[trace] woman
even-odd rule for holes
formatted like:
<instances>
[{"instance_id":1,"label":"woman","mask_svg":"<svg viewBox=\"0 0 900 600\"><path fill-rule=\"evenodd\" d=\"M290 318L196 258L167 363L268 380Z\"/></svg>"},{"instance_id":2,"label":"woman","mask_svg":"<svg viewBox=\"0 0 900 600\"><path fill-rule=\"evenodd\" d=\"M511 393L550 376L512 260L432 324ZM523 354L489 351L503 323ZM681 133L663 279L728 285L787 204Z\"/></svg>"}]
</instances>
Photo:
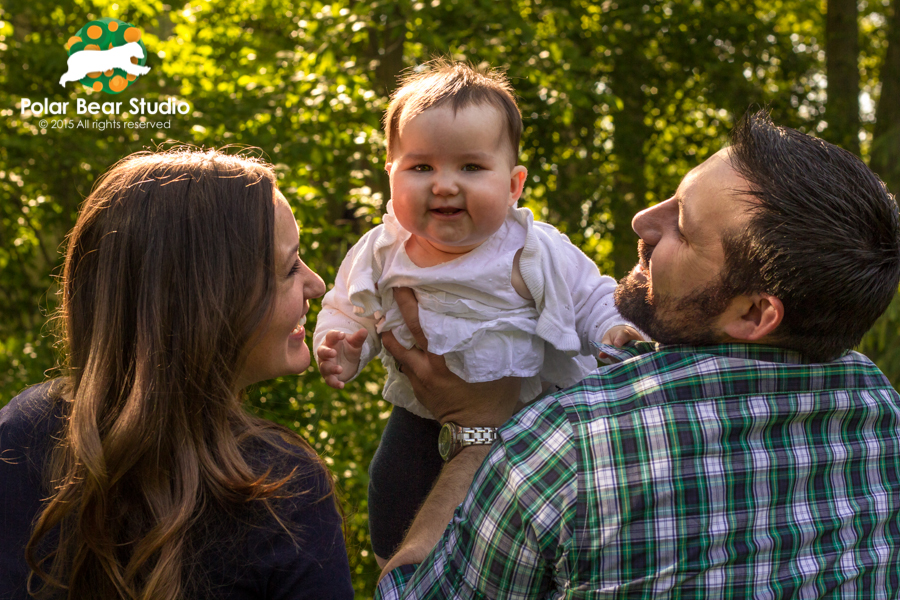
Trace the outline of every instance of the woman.
<instances>
[{"instance_id":1,"label":"woman","mask_svg":"<svg viewBox=\"0 0 900 600\"><path fill-rule=\"evenodd\" d=\"M312 448L289 430L250 415L241 405L242 389L261 380L303 372L311 361L304 337L308 299L324 294L324 282L298 258L298 226L269 166L254 160L210 151L180 150L133 155L111 168L85 202L68 242L61 292L60 316L66 377L28 389L0 412L0 599L27 598L26 588L46 597L75 599L286 598L352 598L349 570L332 480Z\"/></svg>"}]
</instances>

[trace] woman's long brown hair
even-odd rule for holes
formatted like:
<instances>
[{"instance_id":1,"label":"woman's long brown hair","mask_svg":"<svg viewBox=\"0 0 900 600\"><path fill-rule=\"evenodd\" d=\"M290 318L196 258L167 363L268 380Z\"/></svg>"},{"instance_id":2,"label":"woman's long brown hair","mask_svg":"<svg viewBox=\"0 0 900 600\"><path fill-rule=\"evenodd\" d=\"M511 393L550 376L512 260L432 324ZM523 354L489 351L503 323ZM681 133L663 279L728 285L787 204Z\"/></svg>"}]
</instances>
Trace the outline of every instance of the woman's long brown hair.
<instances>
[{"instance_id":1,"label":"woman's long brown hair","mask_svg":"<svg viewBox=\"0 0 900 600\"><path fill-rule=\"evenodd\" d=\"M242 408L237 378L249 348L264 327L272 305L274 262L274 174L269 166L252 159L209 151L183 149L160 153L143 153L126 158L106 172L85 202L68 242L62 285L60 315L63 326L68 386L60 399L65 425L44 469L51 493L37 521L25 552L32 571L30 587L41 577L43 594L79 599L173 600L184 596L189 534L204 527L210 507L261 502L277 520L269 500L292 476L259 471L248 464L247 441L263 441L285 454L285 439L316 467L313 450L287 430L252 416Z\"/></svg>"}]
</instances>

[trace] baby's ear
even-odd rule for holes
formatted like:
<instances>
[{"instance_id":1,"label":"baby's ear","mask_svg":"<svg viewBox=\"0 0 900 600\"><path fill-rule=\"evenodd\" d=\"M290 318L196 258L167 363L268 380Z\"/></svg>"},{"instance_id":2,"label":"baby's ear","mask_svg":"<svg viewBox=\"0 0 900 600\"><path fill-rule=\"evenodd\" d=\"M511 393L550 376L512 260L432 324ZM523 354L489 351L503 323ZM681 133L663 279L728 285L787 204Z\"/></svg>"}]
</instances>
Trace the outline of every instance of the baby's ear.
<instances>
[{"instance_id":1,"label":"baby's ear","mask_svg":"<svg viewBox=\"0 0 900 600\"><path fill-rule=\"evenodd\" d=\"M523 192L525 180L527 176L527 169L521 165L516 165L511 172L510 189L510 197L508 205L513 206L521 196Z\"/></svg>"},{"instance_id":2,"label":"baby's ear","mask_svg":"<svg viewBox=\"0 0 900 600\"><path fill-rule=\"evenodd\" d=\"M389 162L385 164L385 168L386 172L390 174L393 162Z\"/></svg>"}]
</instances>

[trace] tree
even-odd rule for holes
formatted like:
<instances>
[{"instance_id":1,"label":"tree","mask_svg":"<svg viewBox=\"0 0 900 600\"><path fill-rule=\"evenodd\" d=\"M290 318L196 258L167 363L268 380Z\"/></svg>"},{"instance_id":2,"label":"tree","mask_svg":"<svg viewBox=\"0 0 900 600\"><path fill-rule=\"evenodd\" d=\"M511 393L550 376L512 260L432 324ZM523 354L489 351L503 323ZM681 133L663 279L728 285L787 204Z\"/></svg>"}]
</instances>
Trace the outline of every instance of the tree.
<instances>
[{"instance_id":1,"label":"tree","mask_svg":"<svg viewBox=\"0 0 900 600\"><path fill-rule=\"evenodd\" d=\"M825 116L829 123L824 135L831 142L859 155L859 134L860 130L859 109L859 91L860 77L858 64L859 54L858 38L859 34L857 0L828 0L825 31L826 71L828 82L828 89Z\"/></svg>"},{"instance_id":2,"label":"tree","mask_svg":"<svg viewBox=\"0 0 900 600\"><path fill-rule=\"evenodd\" d=\"M894 194L900 194L900 118L900 1L894 0L887 17L886 38L880 75L881 89L876 112L871 153L871 168L879 174Z\"/></svg>"},{"instance_id":3,"label":"tree","mask_svg":"<svg viewBox=\"0 0 900 600\"><path fill-rule=\"evenodd\" d=\"M508 69L525 122L521 160L530 172L523 204L564 231L610 274L621 275L637 260L630 219L637 210L671 196L684 173L721 147L732 124L749 106L768 105L777 122L817 134L837 126L842 108L831 108L823 90L840 91L826 62L830 49L818 3L811 0L602 0L514 0L510 3L475 0L388 1L324 0L7 0L0 8L0 249L0 405L28 384L42 380L55 361L46 317L56 307L52 274L60 264L58 251L96 177L122 156L173 139L205 146L257 146L276 166L280 185L300 221L302 258L329 283L349 246L379 221L389 193L380 120L398 74L438 54ZM347 506L351 563L359 597L371 597L378 570L368 550L366 511L367 468L390 408L379 398L383 372L374 364L341 392L326 387L316 371L259 385L248 394L249 409L299 431L321 452L339 479ZM64 42L88 20L105 15L141 25L154 71L116 98L158 100L173 96L190 102L192 112L160 130L97 129L96 123L136 121L137 116L65 116L93 126L87 133L54 128L64 117L52 115L46 128L19 107L23 98L61 101L102 96L55 83L65 66ZM859 149L895 193L900 182L896 157L900 154L900 18L897 1L863 0L858 65L861 87L878 105L855 131L872 135ZM862 345L896 383L900 383L900 305L895 304ZM314 302L308 327L313 327L318 304Z\"/></svg>"}]
</instances>

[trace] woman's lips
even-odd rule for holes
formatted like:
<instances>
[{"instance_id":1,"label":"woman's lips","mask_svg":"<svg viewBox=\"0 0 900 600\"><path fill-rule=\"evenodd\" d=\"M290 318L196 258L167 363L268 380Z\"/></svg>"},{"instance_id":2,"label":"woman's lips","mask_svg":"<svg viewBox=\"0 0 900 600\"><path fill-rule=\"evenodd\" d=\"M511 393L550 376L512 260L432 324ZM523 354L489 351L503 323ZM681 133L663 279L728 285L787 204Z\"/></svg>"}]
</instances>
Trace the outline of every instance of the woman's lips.
<instances>
[{"instance_id":1,"label":"woman's lips","mask_svg":"<svg viewBox=\"0 0 900 600\"><path fill-rule=\"evenodd\" d=\"M291 338L305 338L305 330L304 326L307 319L306 315L303 315L295 328L290 335Z\"/></svg>"}]
</instances>

